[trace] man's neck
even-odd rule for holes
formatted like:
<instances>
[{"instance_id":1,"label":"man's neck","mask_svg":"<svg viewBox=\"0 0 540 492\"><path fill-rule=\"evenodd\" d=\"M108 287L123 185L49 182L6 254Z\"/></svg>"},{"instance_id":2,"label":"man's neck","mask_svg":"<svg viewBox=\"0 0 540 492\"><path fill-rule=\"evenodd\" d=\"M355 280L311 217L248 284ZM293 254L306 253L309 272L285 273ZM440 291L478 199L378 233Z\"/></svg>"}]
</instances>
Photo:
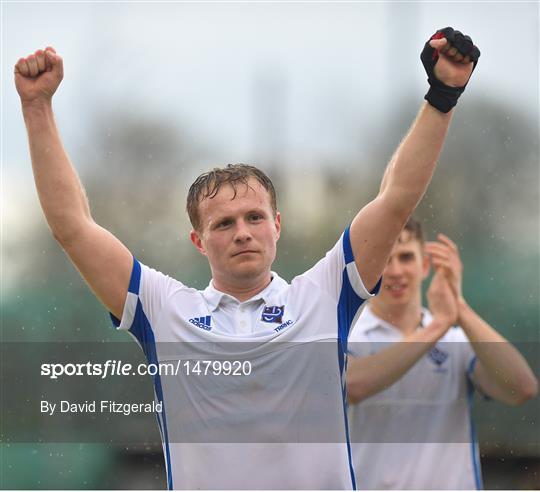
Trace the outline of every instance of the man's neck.
<instances>
[{"instance_id":1,"label":"man's neck","mask_svg":"<svg viewBox=\"0 0 540 492\"><path fill-rule=\"evenodd\" d=\"M369 305L372 312L378 317L395 327L405 336L415 332L420 324L422 316L422 307L420 302L412 302L406 305L400 306L382 306L372 300Z\"/></svg>"},{"instance_id":2,"label":"man's neck","mask_svg":"<svg viewBox=\"0 0 540 492\"><path fill-rule=\"evenodd\" d=\"M251 298L264 290L270 283L272 279L271 271L260 277L249 282L249 283L244 280L237 282L232 281L225 282L216 277L213 277L213 284L214 288L221 292L225 293L237 299L238 301L243 302Z\"/></svg>"}]
</instances>

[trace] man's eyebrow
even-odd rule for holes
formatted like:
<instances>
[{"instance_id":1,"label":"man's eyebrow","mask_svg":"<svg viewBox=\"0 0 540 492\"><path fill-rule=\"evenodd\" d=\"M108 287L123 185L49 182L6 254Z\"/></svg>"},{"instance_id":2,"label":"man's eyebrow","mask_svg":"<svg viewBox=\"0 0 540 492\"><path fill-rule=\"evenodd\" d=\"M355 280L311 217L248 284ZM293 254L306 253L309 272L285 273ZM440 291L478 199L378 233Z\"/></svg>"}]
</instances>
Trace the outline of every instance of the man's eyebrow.
<instances>
[{"instance_id":1,"label":"man's eyebrow","mask_svg":"<svg viewBox=\"0 0 540 492\"><path fill-rule=\"evenodd\" d=\"M213 224L221 222L228 220L232 220L233 219L232 215L228 214L223 214L225 215L217 215L212 218L213 217L210 218L209 223L209 224Z\"/></svg>"},{"instance_id":2,"label":"man's eyebrow","mask_svg":"<svg viewBox=\"0 0 540 492\"><path fill-rule=\"evenodd\" d=\"M209 223L210 224L218 223L227 220L234 220L234 215L229 213L220 213L218 212L215 216L210 218ZM255 213L266 216L267 212L265 210L263 206L259 208L254 208L249 210L244 213L244 215L247 215Z\"/></svg>"}]
</instances>

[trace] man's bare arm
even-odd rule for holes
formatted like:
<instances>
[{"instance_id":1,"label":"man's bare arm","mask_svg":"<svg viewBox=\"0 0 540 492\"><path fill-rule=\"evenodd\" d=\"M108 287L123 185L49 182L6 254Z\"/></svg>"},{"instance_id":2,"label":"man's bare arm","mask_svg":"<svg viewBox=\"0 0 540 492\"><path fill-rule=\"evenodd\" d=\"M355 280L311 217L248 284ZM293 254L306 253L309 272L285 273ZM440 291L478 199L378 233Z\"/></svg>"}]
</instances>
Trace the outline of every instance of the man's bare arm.
<instances>
[{"instance_id":1,"label":"man's bare arm","mask_svg":"<svg viewBox=\"0 0 540 492\"><path fill-rule=\"evenodd\" d=\"M424 104L416 120L390 162L384 177L384 186L376 198L362 209L353 220L350 233L352 246L358 270L365 287L369 290L373 289L381 275L391 250L406 221L417 205L424 193L430 181L450 123L451 114L442 114L427 104Z\"/></svg>"},{"instance_id":2,"label":"man's bare arm","mask_svg":"<svg viewBox=\"0 0 540 492\"><path fill-rule=\"evenodd\" d=\"M390 387L405 375L435 344L444 334L450 328L435 318L424 330L418 331L399 342L395 343L375 354L362 357L349 357L346 376L348 401L355 404Z\"/></svg>"},{"instance_id":3,"label":"man's bare arm","mask_svg":"<svg viewBox=\"0 0 540 492\"><path fill-rule=\"evenodd\" d=\"M482 392L493 398L511 405L519 405L534 397L538 392L538 381L525 359L513 345L503 337L484 320L462 299L459 303L459 323L465 332L471 343L478 359L472 375L472 379Z\"/></svg>"},{"instance_id":4,"label":"man's bare arm","mask_svg":"<svg viewBox=\"0 0 540 492\"><path fill-rule=\"evenodd\" d=\"M28 134L34 177L41 205L52 233L101 302L117 317L121 317L129 282L133 259L126 247L110 233L93 221L85 192L64 148L55 122L52 107L52 98L63 77L63 61L50 46L18 61L15 67L15 84L21 99L22 110Z\"/></svg>"},{"instance_id":5,"label":"man's bare arm","mask_svg":"<svg viewBox=\"0 0 540 492\"><path fill-rule=\"evenodd\" d=\"M433 315L433 320L425 329L419 330L408 336L401 341L375 354L363 357L350 357L348 361L347 374L347 391L349 402L355 404L389 387L399 380L425 355L456 321L457 311L457 303L449 284L442 270L435 273L427 293L430 311ZM354 340L351 348L354 353Z\"/></svg>"},{"instance_id":6,"label":"man's bare arm","mask_svg":"<svg viewBox=\"0 0 540 492\"><path fill-rule=\"evenodd\" d=\"M452 112L442 112L425 102L415 121L393 156L385 172L378 196L358 213L351 225L350 236L357 267L365 287L372 290L381 275L391 249L404 225L422 197L430 181L442 148L452 117ZM467 84L473 69L473 64L470 59L464 58L443 38L430 40L430 46L438 50L438 58L433 71L439 81L450 87L462 87Z\"/></svg>"},{"instance_id":7,"label":"man's bare arm","mask_svg":"<svg viewBox=\"0 0 540 492\"><path fill-rule=\"evenodd\" d=\"M438 234L438 241L428 242L426 246L426 252L431 256L434 267L443 269L456 298L458 311L457 322L463 329L469 340L478 359L472 377L476 385L487 395L508 404L515 405L523 403L537 394L538 390L538 381L525 359L514 346L485 321L471 308L463 297L462 288L463 267L457 245L444 234Z\"/></svg>"}]
</instances>

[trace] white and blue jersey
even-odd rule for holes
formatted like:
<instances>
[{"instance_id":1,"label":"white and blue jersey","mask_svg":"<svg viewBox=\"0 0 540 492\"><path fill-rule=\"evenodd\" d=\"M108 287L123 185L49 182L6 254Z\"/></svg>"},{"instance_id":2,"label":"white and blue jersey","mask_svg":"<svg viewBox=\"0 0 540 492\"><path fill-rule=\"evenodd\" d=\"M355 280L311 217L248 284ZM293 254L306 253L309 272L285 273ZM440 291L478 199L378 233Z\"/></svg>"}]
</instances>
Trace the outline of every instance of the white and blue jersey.
<instances>
[{"instance_id":1,"label":"white and blue jersey","mask_svg":"<svg viewBox=\"0 0 540 492\"><path fill-rule=\"evenodd\" d=\"M156 376L154 382L156 399L164 403L158 418L167 469L167 484L170 489L352 489L356 488L348 434L345 392L345 366L348 334L366 298L372 296L366 290L357 271L347 229L334 247L312 268L288 283L272 272L272 282L261 292L243 303L215 289L212 282L204 291L195 290L134 260L133 270L121 321L114 322L121 329L128 330L137 339L150 363L178 363L182 361L227 361L249 362L250 373L236 376L219 374L194 375Z\"/></svg>"},{"instance_id":2,"label":"white and blue jersey","mask_svg":"<svg viewBox=\"0 0 540 492\"><path fill-rule=\"evenodd\" d=\"M482 488L479 456L472 416L473 371L476 357L463 329L456 327L450 329L425 356L420 359L405 375L390 387L349 408L350 436L358 488L363 490L384 489L398 490L477 489ZM375 353L402 339L403 335L397 328L377 317L367 305L353 328L348 345L350 355L360 357ZM427 326L433 317L424 309L422 326Z\"/></svg>"}]
</instances>

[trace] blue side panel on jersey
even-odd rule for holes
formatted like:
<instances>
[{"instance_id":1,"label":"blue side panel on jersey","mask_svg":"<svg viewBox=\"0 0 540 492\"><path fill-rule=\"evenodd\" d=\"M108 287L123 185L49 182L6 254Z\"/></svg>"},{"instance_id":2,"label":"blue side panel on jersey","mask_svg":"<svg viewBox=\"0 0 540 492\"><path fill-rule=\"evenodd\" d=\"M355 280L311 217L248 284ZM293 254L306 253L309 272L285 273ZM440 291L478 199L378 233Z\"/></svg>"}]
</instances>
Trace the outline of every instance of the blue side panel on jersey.
<instances>
[{"instance_id":1,"label":"blue side panel on jersey","mask_svg":"<svg viewBox=\"0 0 540 492\"><path fill-rule=\"evenodd\" d=\"M350 329L354 318L357 312L364 300L357 295L350 283L346 268L343 269L342 276L342 286L338 303L337 313L338 321L338 338L337 343L339 368L342 379L341 383L342 389L342 399L345 429L346 434L350 476L353 490L356 490L356 482L352 458L347 411L346 385L345 381L347 342ZM343 242L343 248L345 264L353 262L354 258L350 241L350 226L344 231Z\"/></svg>"},{"instance_id":2,"label":"blue side panel on jersey","mask_svg":"<svg viewBox=\"0 0 540 492\"><path fill-rule=\"evenodd\" d=\"M347 271L345 268L342 274L342 287L338 304L338 338L344 352L347 353L347 342L353 319L358 311L364 300L357 295L350 283ZM342 370L343 366L340 366L340 370Z\"/></svg>"},{"instance_id":3,"label":"blue side panel on jersey","mask_svg":"<svg viewBox=\"0 0 540 492\"><path fill-rule=\"evenodd\" d=\"M349 465L349 469L352 487L352 490L357 490L355 474L352 457L349 429L348 423L347 400L346 382L344 380L344 376L346 368L346 363L344 369L344 371L340 373L342 378L341 384L342 394L342 400L344 419L345 429L347 444L347 452ZM338 359L340 362L340 371L341 369L342 361L346 361L345 354L343 351L342 345L338 339Z\"/></svg>"},{"instance_id":4,"label":"blue side panel on jersey","mask_svg":"<svg viewBox=\"0 0 540 492\"><path fill-rule=\"evenodd\" d=\"M479 490L483 489L482 477L481 476L480 465L478 453L478 447L476 437L476 432L472 413L474 388L471 378L477 359L476 357L473 357L467 370L467 393L468 409L470 424L470 431L471 453L472 458L476 489Z\"/></svg>"},{"instance_id":5,"label":"blue side panel on jersey","mask_svg":"<svg viewBox=\"0 0 540 492\"><path fill-rule=\"evenodd\" d=\"M134 320L132 325L129 331L132 333L139 342L144 353L149 363L157 366L158 362L155 339L151 326L143 310L140 300L138 300ZM153 376L154 387L158 401L162 402L163 409L162 412L162 426L158 417L158 421L165 446L165 450L167 465L167 484L169 490L173 490L172 473L170 458L169 443L165 410L165 406L161 381L159 374Z\"/></svg>"},{"instance_id":6,"label":"blue side panel on jersey","mask_svg":"<svg viewBox=\"0 0 540 492\"><path fill-rule=\"evenodd\" d=\"M150 323L143 310L140 300L138 298L134 319L132 325L129 330L139 343L146 357L149 364L158 364L155 339ZM162 404L163 408L161 418L157 416L158 425L165 445L165 449L167 469L167 486L169 490L173 490L172 471L171 466L168 435L162 386L159 374L153 376L153 380L156 397ZM129 284L128 291L138 296L140 287L141 273L141 266L137 259L133 256L133 265ZM114 326L119 328L120 324L120 320L111 313L109 313Z\"/></svg>"}]
</instances>

